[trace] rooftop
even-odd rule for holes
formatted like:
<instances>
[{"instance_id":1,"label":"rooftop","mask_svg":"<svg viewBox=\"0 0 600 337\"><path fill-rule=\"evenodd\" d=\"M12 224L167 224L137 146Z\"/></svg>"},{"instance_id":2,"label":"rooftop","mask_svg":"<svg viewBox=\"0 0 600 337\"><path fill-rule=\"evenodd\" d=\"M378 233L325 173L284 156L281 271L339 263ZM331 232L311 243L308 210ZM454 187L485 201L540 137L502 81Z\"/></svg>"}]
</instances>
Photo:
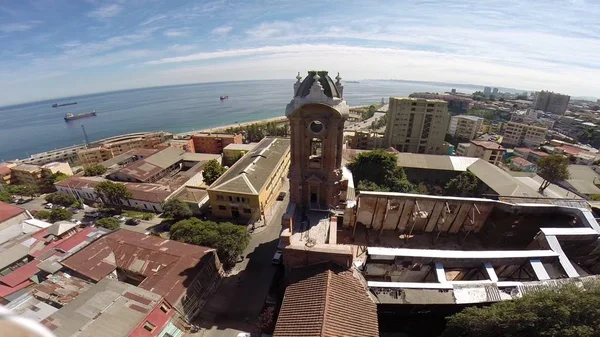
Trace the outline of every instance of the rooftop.
<instances>
[{"instance_id":1,"label":"rooftop","mask_svg":"<svg viewBox=\"0 0 600 337\"><path fill-rule=\"evenodd\" d=\"M483 141L471 140L471 143L477 146L484 147L482 148L493 150L499 150L504 148L499 144L495 142L489 141Z\"/></svg>"},{"instance_id":2,"label":"rooftop","mask_svg":"<svg viewBox=\"0 0 600 337\"><path fill-rule=\"evenodd\" d=\"M233 143L228 145L223 149L226 150L237 150L250 151L255 148L258 144L258 143L238 144Z\"/></svg>"},{"instance_id":3,"label":"rooftop","mask_svg":"<svg viewBox=\"0 0 600 337\"><path fill-rule=\"evenodd\" d=\"M88 336L92 337L126 337L141 323L161 300L161 296L146 290L112 279L107 278L102 280L83 293L59 310L41 322L58 337L68 337L76 335L82 337Z\"/></svg>"},{"instance_id":4,"label":"rooftop","mask_svg":"<svg viewBox=\"0 0 600 337\"><path fill-rule=\"evenodd\" d=\"M163 239L155 236L124 230L118 230L97 240L82 250L63 261L63 265L72 270L95 281L99 281L117 269L128 271L144 277L138 287L150 290L165 297L170 303L174 303L185 293L186 287L183 283L200 268L200 262L207 253L215 251L210 248L187 244L176 241Z\"/></svg>"},{"instance_id":5,"label":"rooftop","mask_svg":"<svg viewBox=\"0 0 600 337\"><path fill-rule=\"evenodd\" d=\"M12 168L13 171L25 171L31 173L35 172L41 169L40 166L35 165L31 164L20 164Z\"/></svg>"},{"instance_id":6,"label":"rooftop","mask_svg":"<svg viewBox=\"0 0 600 337\"><path fill-rule=\"evenodd\" d=\"M293 283L287 287L273 336L278 337L310 337L333 336L372 337L379 336L376 304L372 301L364 284L350 271L343 271L335 266L319 265L300 269L295 269L292 273Z\"/></svg>"},{"instance_id":7,"label":"rooftop","mask_svg":"<svg viewBox=\"0 0 600 337\"><path fill-rule=\"evenodd\" d=\"M16 216L25 212L25 210L19 207L6 203L0 201L0 223L2 223Z\"/></svg>"},{"instance_id":8,"label":"rooftop","mask_svg":"<svg viewBox=\"0 0 600 337\"><path fill-rule=\"evenodd\" d=\"M257 146L251 151L247 153L240 159L210 186L209 190L226 191L249 194L259 194L266 184L277 164L290 150L290 139L282 138L272 138L268 137L261 140Z\"/></svg>"},{"instance_id":9,"label":"rooftop","mask_svg":"<svg viewBox=\"0 0 600 337\"><path fill-rule=\"evenodd\" d=\"M456 116L451 117L454 118L459 118L468 119L473 121L477 121L485 119L482 117L470 115L458 115Z\"/></svg>"},{"instance_id":10,"label":"rooftop","mask_svg":"<svg viewBox=\"0 0 600 337\"><path fill-rule=\"evenodd\" d=\"M525 159L517 156L515 156L512 160L513 163L522 166L527 166L532 165L534 164Z\"/></svg>"},{"instance_id":11,"label":"rooftop","mask_svg":"<svg viewBox=\"0 0 600 337\"><path fill-rule=\"evenodd\" d=\"M307 76L304 79L295 94L295 97L305 97L309 95L311 87L315 81L315 77L318 73L319 78L318 79L319 83L323 89L325 95L330 98L340 98L340 95L336 86L334 82L329 75L327 71L309 71Z\"/></svg>"},{"instance_id":12,"label":"rooftop","mask_svg":"<svg viewBox=\"0 0 600 337\"><path fill-rule=\"evenodd\" d=\"M123 174L139 181L144 181L182 160L184 151L180 149L172 147L168 147L146 158L134 162L119 170L115 173Z\"/></svg>"}]
</instances>

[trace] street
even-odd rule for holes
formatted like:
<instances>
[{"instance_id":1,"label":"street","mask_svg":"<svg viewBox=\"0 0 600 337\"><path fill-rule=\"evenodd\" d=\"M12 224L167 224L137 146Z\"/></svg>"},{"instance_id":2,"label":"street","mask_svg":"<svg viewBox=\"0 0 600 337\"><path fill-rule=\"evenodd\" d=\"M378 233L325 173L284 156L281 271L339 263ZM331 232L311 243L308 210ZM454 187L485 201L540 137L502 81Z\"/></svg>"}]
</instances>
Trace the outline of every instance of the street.
<instances>
[{"instance_id":1,"label":"street","mask_svg":"<svg viewBox=\"0 0 600 337\"><path fill-rule=\"evenodd\" d=\"M225 277L217 290L206 303L197 323L201 327L201 331L195 334L189 334L189 336L216 337L236 337L239 332L252 332L255 328L257 319L260 313L269 290L269 286L278 267L272 264L271 260L277 248L281 226L281 218L287 207L290 198L287 192L284 201L276 201L271 212L271 216L267 218L268 223L266 227L258 229L251 237L250 243L244 252L245 259L233 268L230 275ZM289 190L285 183L283 191ZM238 287L238 278L240 282Z\"/></svg>"}]
</instances>

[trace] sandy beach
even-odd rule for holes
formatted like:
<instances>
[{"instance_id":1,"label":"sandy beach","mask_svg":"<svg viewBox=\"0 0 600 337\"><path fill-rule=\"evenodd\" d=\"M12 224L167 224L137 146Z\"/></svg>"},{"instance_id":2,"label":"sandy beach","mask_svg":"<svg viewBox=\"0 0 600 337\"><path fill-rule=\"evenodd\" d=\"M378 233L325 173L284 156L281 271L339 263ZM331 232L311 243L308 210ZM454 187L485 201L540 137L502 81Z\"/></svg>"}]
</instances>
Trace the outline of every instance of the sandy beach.
<instances>
[{"instance_id":1,"label":"sandy beach","mask_svg":"<svg viewBox=\"0 0 600 337\"><path fill-rule=\"evenodd\" d=\"M232 127L241 127L259 123L260 124L271 122L283 122L287 121L287 117L283 116L259 120L247 122L231 124L207 129L195 130L176 134L176 136L184 136L199 133L210 133L221 132L226 129Z\"/></svg>"}]
</instances>

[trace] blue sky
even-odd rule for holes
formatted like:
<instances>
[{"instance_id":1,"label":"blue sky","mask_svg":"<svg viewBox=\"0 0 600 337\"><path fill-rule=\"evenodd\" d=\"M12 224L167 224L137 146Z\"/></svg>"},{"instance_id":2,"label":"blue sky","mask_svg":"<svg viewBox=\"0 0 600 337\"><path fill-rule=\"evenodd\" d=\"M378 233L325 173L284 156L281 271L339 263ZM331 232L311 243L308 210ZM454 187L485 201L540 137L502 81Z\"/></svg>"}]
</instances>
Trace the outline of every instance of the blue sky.
<instances>
[{"instance_id":1,"label":"blue sky","mask_svg":"<svg viewBox=\"0 0 600 337\"><path fill-rule=\"evenodd\" d=\"M476 84L537 90L547 89L579 96L600 96L600 1L466 1L391 1L261 0L253 1L221 0L190 1L112 0L0 0L0 105L79 94L158 85L234 80L294 78L297 71L319 68L341 73L345 79L385 78Z\"/></svg>"}]
</instances>

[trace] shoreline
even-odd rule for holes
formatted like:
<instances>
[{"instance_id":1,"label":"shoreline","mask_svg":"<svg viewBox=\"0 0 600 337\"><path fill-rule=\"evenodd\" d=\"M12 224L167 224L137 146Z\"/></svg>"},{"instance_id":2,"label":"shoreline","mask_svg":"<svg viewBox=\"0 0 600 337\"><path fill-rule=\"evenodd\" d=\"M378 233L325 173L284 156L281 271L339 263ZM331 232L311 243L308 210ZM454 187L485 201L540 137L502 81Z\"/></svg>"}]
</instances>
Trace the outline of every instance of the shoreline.
<instances>
[{"instance_id":1,"label":"shoreline","mask_svg":"<svg viewBox=\"0 0 600 337\"><path fill-rule=\"evenodd\" d=\"M286 116L278 116L280 117L275 117L264 119L246 122L239 123L235 123L211 128L195 130L179 133L172 134L175 136L181 137L195 134L200 133L217 133L231 127L241 127L248 126L254 124L262 124L270 122L278 122L280 123L288 120Z\"/></svg>"}]
</instances>

